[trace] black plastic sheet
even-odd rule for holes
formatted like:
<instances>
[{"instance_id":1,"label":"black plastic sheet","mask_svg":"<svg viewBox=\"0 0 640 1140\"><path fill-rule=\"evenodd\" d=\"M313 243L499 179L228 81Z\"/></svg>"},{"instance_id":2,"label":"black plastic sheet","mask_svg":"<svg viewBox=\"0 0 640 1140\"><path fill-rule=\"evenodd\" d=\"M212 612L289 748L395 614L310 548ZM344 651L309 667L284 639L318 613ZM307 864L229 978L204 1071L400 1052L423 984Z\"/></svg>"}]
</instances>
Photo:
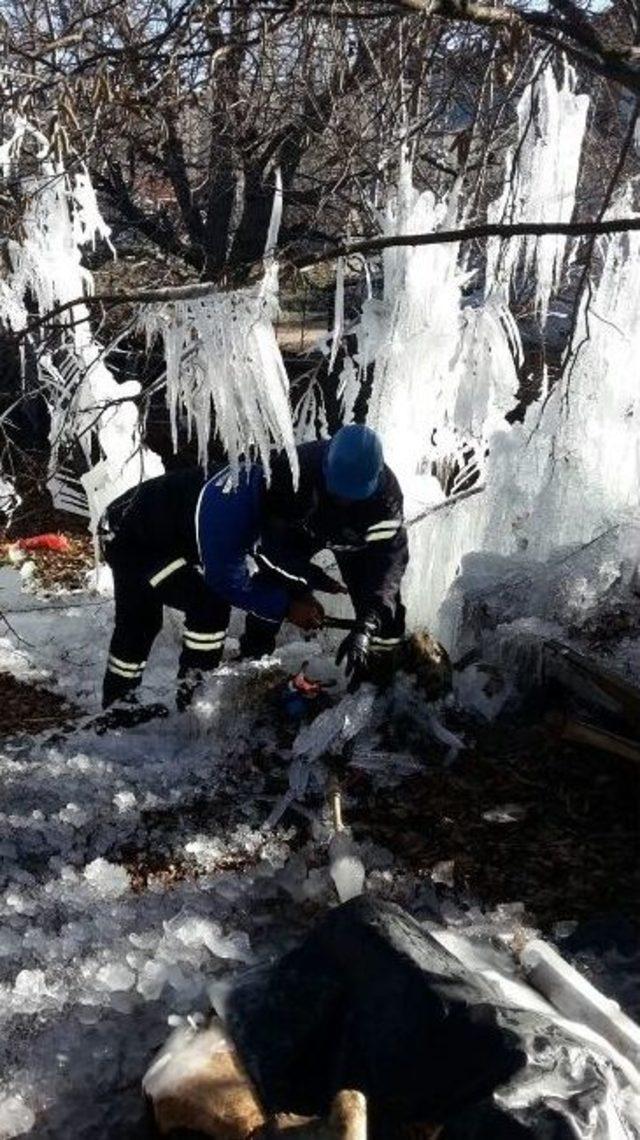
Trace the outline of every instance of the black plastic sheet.
<instances>
[{"instance_id":1,"label":"black plastic sheet","mask_svg":"<svg viewBox=\"0 0 640 1140\"><path fill-rule=\"evenodd\" d=\"M567 1137L612 1140L611 1120L620 1125L619 1137L639 1136L631 1119L625 1117L624 1079L613 1083L621 1105L612 1105L611 1060L587 1049L542 1011L517 1006L484 971L469 969L400 907L362 897L333 910L298 948L270 966L247 972L233 988L227 1010L228 1027L267 1110L325 1115L334 1094L341 1088L359 1088L368 1098L371 1136L390 1140L404 1124L420 1121L446 1124L441 1140L499 1140L503 1137L535 1137L544 1140L563 1140Z\"/></svg>"}]
</instances>

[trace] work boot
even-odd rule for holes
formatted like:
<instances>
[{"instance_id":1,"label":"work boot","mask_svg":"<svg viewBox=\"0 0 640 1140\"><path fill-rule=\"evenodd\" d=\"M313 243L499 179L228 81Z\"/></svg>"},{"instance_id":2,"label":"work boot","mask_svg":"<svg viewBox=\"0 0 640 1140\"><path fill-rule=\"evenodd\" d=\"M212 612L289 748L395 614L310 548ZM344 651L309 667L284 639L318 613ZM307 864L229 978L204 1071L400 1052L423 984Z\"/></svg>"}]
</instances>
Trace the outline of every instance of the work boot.
<instances>
[{"instance_id":1,"label":"work boot","mask_svg":"<svg viewBox=\"0 0 640 1140\"><path fill-rule=\"evenodd\" d=\"M104 676L102 694L102 708L107 709L116 702L129 704L138 702L136 694L141 682L141 677L136 677L135 679L125 678L107 669Z\"/></svg>"},{"instance_id":2,"label":"work boot","mask_svg":"<svg viewBox=\"0 0 640 1140\"><path fill-rule=\"evenodd\" d=\"M144 704L139 702L134 693L127 698L113 703L101 714L93 720L91 726L98 735L102 735L111 730L132 728L155 719L162 719L168 717L169 713L167 706L160 702L155 702Z\"/></svg>"}]
</instances>

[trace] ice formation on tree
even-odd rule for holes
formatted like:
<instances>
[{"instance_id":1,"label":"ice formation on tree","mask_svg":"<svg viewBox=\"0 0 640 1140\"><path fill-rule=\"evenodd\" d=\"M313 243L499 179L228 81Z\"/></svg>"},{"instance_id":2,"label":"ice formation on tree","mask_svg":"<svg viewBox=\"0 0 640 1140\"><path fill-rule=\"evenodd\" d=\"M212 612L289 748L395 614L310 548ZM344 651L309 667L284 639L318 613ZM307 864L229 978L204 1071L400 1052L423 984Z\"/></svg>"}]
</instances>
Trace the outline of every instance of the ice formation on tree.
<instances>
[{"instance_id":1,"label":"ice formation on tree","mask_svg":"<svg viewBox=\"0 0 640 1140\"><path fill-rule=\"evenodd\" d=\"M294 411L294 419L296 442L300 443L329 437L329 430L323 392L321 384L316 380L309 384L296 404Z\"/></svg>"},{"instance_id":2,"label":"ice formation on tree","mask_svg":"<svg viewBox=\"0 0 640 1140\"><path fill-rule=\"evenodd\" d=\"M205 464L213 426L225 445L235 475L242 457L258 454L268 471L271 448L285 448L297 475L295 448L286 374L272 325L277 306L277 267L272 256L282 204L278 181L265 256L265 277L257 287L146 308L140 317L149 337L159 333L164 341L167 367L166 396L176 443L178 420L183 411L196 434L201 462ZM40 354L39 367L51 413L50 488L59 507L85 512L87 497L93 529L108 502L131 486L162 471L161 459L142 445L136 398L141 390L137 380L119 384L106 363L104 348L92 331L88 306L80 302L55 317L56 347ZM29 294L43 315L93 292L93 278L82 262L83 250L98 238L109 241L109 228L102 218L87 171L70 173L52 156L48 140L25 120L18 118L11 138L0 146L0 169L6 172L18 162L26 137L36 141L39 170L25 185L27 202L21 241L9 241L10 275L0 282L0 319L15 331L25 330L28 320L26 299ZM60 458L77 442L84 453L87 471L81 478L82 487L64 469Z\"/></svg>"},{"instance_id":3,"label":"ice formation on tree","mask_svg":"<svg viewBox=\"0 0 640 1140\"><path fill-rule=\"evenodd\" d=\"M84 512L84 497L59 467L62 453L76 439L85 454L88 471L82 478L93 526L110 500L129 487L162 470L160 459L142 447L135 399L141 388L137 382L118 384L104 360L104 349L91 330L88 307L81 302L56 317L57 346L41 355L39 363L51 416L50 488L59 507ZM51 157L48 140L23 119L17 119L12 137L0 149L0 165L6 173L19 159L25 139L31 135L38 148L39 171L24 183L27 204L22 221L23 240L7 242L11 271L0 292L0 319L15 331L25 330L28 322L26 298L31 295L41 315L93 292L92 276L82 263L83 249L98 237L108 240L109 230L100 213L87 172L68 173L60 162ZM96 443L101 457L94 463Z\"/></svg>"},{"instance_id":4,"label":"ice formation on tree","mask_svg":"<svg viewBox=\"0 0 640 1140\"><path fill-rule=\"evenodd\" d=\"M488 247L484 297L462 297L468 279L459 266L459 248L453 245L398 248L384 252L384 299L365 302L355 363L361 374L373 362L374 378L369 420L383 436L386 455L402 480L410 518L430 502L438 508L410 529L412 556L404 590L411 623L428 625L454 647L464 622L465 589L493 589L507 571L516 577L533 573L532 565L551 567L584 544L593 544L580 566L595 588L612 579L604 563L632 554L634 529L628 519L638 511L640 482L639 403L636 362L640 348L640 324L637 308L640 239L632 233L603 238L600 247L600 266L583 301L563 381L548 396L529 406L523 423L508 424L504 413L514 405L521 350L515 321L507 306L508 285L525 273L537 282L536 305L542 325L566 261L566 238L522 239ZM572 213L589 100L576 94L570 70L559 84L548 67L524 96L519 109L520 133L528 126L515 171L512 153L506 161L512 178L509 190L488 212L507 221L569 219ZM387 209L386 230L391 233L423 232L463 224L456 188L445 202L413 189L410 167L404 162L398 192ZM449 497L474 483L483 492L457 503ZM624 531L614 554L605 536ZM612 213L633 213L631 189L626 202ZM580 593L579 575L572 585Z\"/></svg>"},{"instance_id":5,"label":"ice formation on tree","mask_svg":"<svg viewBox=\"0 0 640 1140\"><path fill-rule=\"evenodd\" d=\"M459 266L460 246L452 244L389 248L383 253L384 291L382 300L367 299L357 334L357 362L361 375L374 360L374 385L367 419L382 435L387 460L401 480L410 514L445 498L442 474L448 472L453 483L484 477L486 438L512 404L517 386L515 359L520 350L517 329L508 310L498 297L484 303L464 302L463 291L474 276ZM403 234L453 228L462 223L457 187L447 201L437 201L431 190L420 193L413 186L409 161L403 161L397 194L386 209L385 232Z\"/></svg>"},{"instance_id":6,"label":"ice formation on tree","mask_svg":"<svg viewBox=\"0 0 640 1140\"><path fill-rule=\"evenodd\" d=\"M167 367L166 397L170 413L174 445L177 441L178 418L184 410L190 432L195 431L201 463L206 467L209 441L214 427L225 446L235 478L242 460L257 454L269 473L270 453L273 447L286 450L293 470L297 477L297 461L289 398L288 378L277 342L273 323L277 312L277 268L272 265L259 285L232 291L215 291L203 298L177 301L144 307L140 320L150 342L156 336L162 337Z\"/></svg>"},{"instance_id":7,"label":"ice formation on tree","mask_svg":"<svg viewBox=\"0 0 640 1140\"><path fill-rule=\"evenodd\" d=\"M558 84L552 67L546 66L525 89L517 108L517 140L506 156L506 175L503 193L488 209L488 221L510 224L523 222L570 221L572 216L590 100L588 95L575 94L576 76L572 68L565 64L562 82ZM503 243L498 237L488 243L486 292L502 291L508 296L509 288L534 283L534 306L543 326L548 316L550 299L560 286L565 260L567 241L566 235L548 235L538 238L526 235Z\"/></svg>"},{"instance_id":8,"label":"ice formation on tree","mask_svg":"<svg viewBox=\"0 0 640 1140\"><path fill-rule=\"evenodd\" d=\"M210 438L214 430L224 445L235 481L242 463L259 457L269 478L271 450L286 450L296 482L298 467L289 395L289 382L275 334L274 322L278 311L278 269L275 252L283 205L281 172L277 169L271 218L264 253L264 276L257 285L235 290L213 290L205 297L144 307L139 320L150 342L158 335L163 341L167 370L166 397L171 419L173 442L176 447L179 417L185 414L190 435L195 430L200 463L207 467Z\"/></svg>"}]
</instances>

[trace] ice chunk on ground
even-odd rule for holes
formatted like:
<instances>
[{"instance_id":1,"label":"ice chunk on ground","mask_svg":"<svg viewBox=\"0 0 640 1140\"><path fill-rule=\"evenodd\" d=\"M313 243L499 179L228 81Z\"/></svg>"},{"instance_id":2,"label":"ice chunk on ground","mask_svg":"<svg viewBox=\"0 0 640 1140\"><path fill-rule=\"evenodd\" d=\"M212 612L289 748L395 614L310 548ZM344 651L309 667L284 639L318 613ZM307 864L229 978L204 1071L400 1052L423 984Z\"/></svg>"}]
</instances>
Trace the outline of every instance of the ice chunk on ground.
<instances>
[{"instance_id":1,"label":"ice chunk on ground","mask_svg":"<svg viewBox=\"0 0 640 1140\"><path fill-rule=\"evenodd\" d=\"M252 961L252 956L248 937L242 933L225 936L219 924L206 918L185 913L181 913L164 924L165 931L187 947L198 948L205 946L215 957L245 962Z\"/></svg>"},{"instance_id":2,"label":"ice chunk on ground","mask_svg":"<svg viewBox=\"0 0 640 1140\"><path fill-rule=\"evenodd\" d=\"M4 1140L11 1140L15 1137L21 1136L30 1131L35 1123L35 1115L19 1095L11 1095L3 1097L0 1093L0 1137Z\"/></svg>"},{"instance_id":3,"label":"ice chunk on ground","mask_svg":"<svg viewBox=\"0 0 640 1140\"><path fill-rule=\"evenodd\" d=\"M44 972L40 969L23 969L16 976L13 993L13 1003L14 1007L24 1013L36 1012L46 999L47 991Z\"/></svg>"},{"instance_id":4,"label":"ice chunk on ground","mask_svg":"<svg viewBox=\"0 0 640 1140\"><path fill-rule=\"evenodd\" d=\"M112 899L118 898L127 892L130 887L129 875L124 867L108 862L105 858L99 857L85 867L84 876L99 898Z\"/></svg>"},{"instance_id":5,"label":"ice chunk on ground","mask_svg":"<svg viewBox=\"0 0 640 1140\"><path fill-rule=\"evenodd\" d=\"M106 991L112 992L123 991L127 991L131 989L135 980L135 975L131 969L124 963L120 962L112 962L99 968L96 975L96 980L99 986Z\"/></svg>"},{"instance_id":6,"label":"ice chunk on ground","mask_svg":"<svg viewBox=\"0 0 640 1140\"><path fill-rule=\"evenodd\" d=\"M362 686L356 693L347 695L336 705L324 711L310 724L302 728L294 741L293 750L294 757L305 757L310 761L316 760L331 748L355 737L364 727L370 719L375 698L375 690L370 686Z\"/></svg>"},{"instance_id":7,"label":"ice chunk on ground","mask_svg":"<svg viewBox=\"0 0 640 1140\"><path fill-rule=\"evenodd\" d=\"M165 963L152 960L145 963L140 972L137 984L137 990L146 1000L151 1001L157 999L160 995L168 979L168 971Z\"/></svg>"},{"instance_id":8,"label":"ice chunk on ground","mask_svg":"<svg viewBox=\"0 0 640 1140\"><path fill-rule=\"evenodd\" d=\"M358 735L371 719L377 692L371 685L364 685L355 693L346 696L336 705L324 711L309 724L300 730L293 744L291 765L289 771L289 789L276 805L269 816L265 825L269 828L275 827L291 804L303 800L313 773L314 765L324 754L336 750Z\"/></svg>"},{"instance_id":9,"label":"ice chunk on ground","mask_svg":"<svg viewBox=\"0 0 640 1140\"><path fill-rule=\"evenodd\" d=\"M340 831L333 836L329 846L330 874L335 886L340 902L343 903L362 894L365 880L365 867L348 832Z\"/></svg>"}]
</instances>

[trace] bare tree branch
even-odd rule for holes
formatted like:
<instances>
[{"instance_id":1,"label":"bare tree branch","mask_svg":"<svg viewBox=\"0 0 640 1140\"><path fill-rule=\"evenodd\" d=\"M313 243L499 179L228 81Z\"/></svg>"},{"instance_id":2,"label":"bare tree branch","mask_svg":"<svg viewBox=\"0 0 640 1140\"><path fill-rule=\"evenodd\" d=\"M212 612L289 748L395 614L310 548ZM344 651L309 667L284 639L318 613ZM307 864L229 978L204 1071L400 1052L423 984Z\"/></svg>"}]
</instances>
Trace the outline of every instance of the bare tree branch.
<instances>
[{"instance_id":1,"label":"bare tree branch","mask_svg":"<svg viewBox=\"0 0 640 1140\"><path fill-rule=\"evenodd\" d=\"M491 223L433 232L370 237L356 240L346 239L314 254L293 255L282 259L283 268L302 271L345 257L376 253L392 247L422 246L457 243L497 237L507 240L515 237L555 235L559 234L577 237L607 235L640 230L640 217L603 219L587 222L517 223L513 224ZM21 339L41 326L55 320L79 304L89 307L163 303L200 299L221 291L224 287L210 282L198 281L189 284L152 289L141 289L128 292L103 292L77 298L55 307L28 324L27 328L15 334L15 339ZM250 269L255 280L261 270L261 263L256 263Z\"/></svg>"},{"instance_id":2,"label":"bare tree branch","mask_svg":"<svg viewBox=\"0 0 640 1140\"><path fill-rule=\"evenodd\" d=\"M519 28L572 54L577 53L582 63L597 73L617 82L635 93L640 93L640 50L636 43L613 45L603 41L585 15L571 0L555 0L553 7L556 11L522 10L502 5L489 5L477 0L394 0L398 9L417 14L436 16L449 20L462 21L488 27L511 29Z\"/></svg>"}]
</instances>

